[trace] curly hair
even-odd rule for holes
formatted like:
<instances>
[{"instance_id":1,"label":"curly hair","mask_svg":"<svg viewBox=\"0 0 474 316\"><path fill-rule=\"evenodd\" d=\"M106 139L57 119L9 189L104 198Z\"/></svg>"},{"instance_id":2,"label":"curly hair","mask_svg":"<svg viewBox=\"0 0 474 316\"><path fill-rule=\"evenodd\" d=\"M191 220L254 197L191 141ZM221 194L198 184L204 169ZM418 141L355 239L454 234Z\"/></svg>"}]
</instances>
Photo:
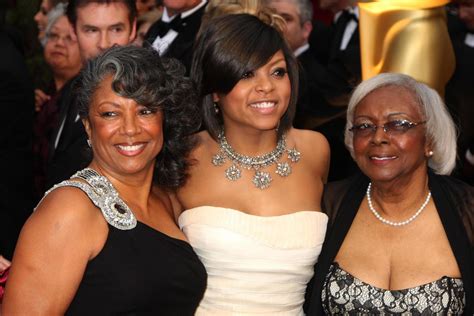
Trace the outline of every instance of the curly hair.
<instances>
[{"instance_id":1,"label":"curly hair","mask_svg":"<svg viewBox=\"0 0 474 316\"><path fill-rule=\"evenodd\" d=\"M167 189L173 190L184 184L187 177L189 162L187 158L195 143L194 133L199 129L200 123L199 112L197 106L197 98L193 84L189 78L184 77L185 67L177 60L160 58L157 52L150 48L144 48L132 46L124 46L122 47L113 47L88 62L75 82L74 91L79 114L82 119L88 119L89 109L94 93L105 78L112 75L112 89L117 95L133 100L139 104L151 109L157 109L163 112L163 132L164 142L163 147L156 159L155 173L154 178L155 183Z\"/></svg>"},{"instance_id":2,"label":"curly hair","mask_svg":"<svg viewBox=\"0 0 474 316\"><path fill-rule=\"evenodd\" d=\"M216 116L212 94L217 92L226 94L230 92L246 72L255 70L265 65L278 51L282 51L287 65L291 88L291 94L288 108L281 119L278 131L279 135L283 134L291 127L295 112L298 87L298 64L293 54L282 35L280 27L284 25L284 21L280 16L264 10L255 15L243 14L235 14L225 15L215 18L202 29L195 45L191 72L191 76L195 81L202 100L202 113L205 126L210 135L215 139L222 128L223 121L221 116Z\"/></svg>"}]
</instances>

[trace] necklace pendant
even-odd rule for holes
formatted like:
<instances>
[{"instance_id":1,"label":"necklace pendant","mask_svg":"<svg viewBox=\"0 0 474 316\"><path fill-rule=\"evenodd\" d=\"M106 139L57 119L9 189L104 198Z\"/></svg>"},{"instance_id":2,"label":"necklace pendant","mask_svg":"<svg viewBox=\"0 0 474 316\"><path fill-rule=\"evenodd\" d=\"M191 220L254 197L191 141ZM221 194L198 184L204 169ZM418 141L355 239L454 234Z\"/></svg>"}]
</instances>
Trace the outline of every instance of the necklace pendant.
<instances>
[{"instance_id":1,"label":"necklace pendant","mask_svg":"<svg viewBox=\"0 0 474 316\"><path fill-rule=\"evenodd\" d=\"M292 171L291 166L286 162L282 162L284 163L277 163L277 167L275 173L281 176L282 177L286 177L290 175Z\"/></svg>"},{"instance_id":2,"label":"necklace pendant","mask_svg":"<svg viewBox=\"0 0 474 316\"><path fill-rule=\"evenodd\" d=\"M295 163L299 161L301 156L301 153L295 148L291 149L288 149L287 152L288 156L287 156L291 161L291 162Z\"/></svg>"},{"instance_id":3,"label":"necklace pendant","mask_svg":"<svg viewBox=\"0 0 474 316\"><path fill-rule=\"evenodd\" d=\"M222 155L218 153L219 154L215 154L212 158L212 164L215 166L220 166L224 164L225 162L225 157Z\"/></svg>"},{"instance_id":4,"label":"necklace pendant","mask_svg":"<svg viewBox=\"0 0 474 316\"><path fill-rule=\"evenodd\" d=\"M232 166L227 169L226 168L225 174L227 179L231 181L235 181L239 179L241 176L241 170L233 164Z\"/></svg>"},{"instance_id":5,"label":"necklace pendant","mask_svg":"<svg viewBox=\"0 0 474 316\"><path fill-rule=\"evenodd\" d=\"M261 189L265 189L269 187L272 180L272 179L269 173L267 172L257 171L252 181L257 188Z\"/></svg>"}]
</instances>

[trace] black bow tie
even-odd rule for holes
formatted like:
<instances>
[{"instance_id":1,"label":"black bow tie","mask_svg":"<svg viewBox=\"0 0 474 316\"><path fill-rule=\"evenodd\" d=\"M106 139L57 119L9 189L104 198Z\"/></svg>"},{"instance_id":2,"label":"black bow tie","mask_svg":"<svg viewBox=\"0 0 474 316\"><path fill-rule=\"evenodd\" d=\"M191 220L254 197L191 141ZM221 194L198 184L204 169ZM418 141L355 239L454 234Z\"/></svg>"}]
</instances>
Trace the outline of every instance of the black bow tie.
<instances>
[{"instance_id":1,"label":"black bow tie","mask_svg":"<svg viewBox=\"0 0 474 316\"><path fill-rule=\"evenodd\" d=\"M346 25L349 21L353 20L358 23L358 19L356 15L352 12L348 10L343 10L343 11L336 23L340 23L344 25Z\"/></svg>"},{"instance_id":2,"label":"black bow tie","mask_svg":"<svg viewBox=\"0 0 474 316\"><path fill-rule=\"evenodd\" d=\"M179 32L182 24L181 15L177 15L172 21L168 22L164 22L161 18L158 22L158 31L157 36L161 37L165 36L168 32L171 29L177 32Z\"/></svg>"}]
</instances>

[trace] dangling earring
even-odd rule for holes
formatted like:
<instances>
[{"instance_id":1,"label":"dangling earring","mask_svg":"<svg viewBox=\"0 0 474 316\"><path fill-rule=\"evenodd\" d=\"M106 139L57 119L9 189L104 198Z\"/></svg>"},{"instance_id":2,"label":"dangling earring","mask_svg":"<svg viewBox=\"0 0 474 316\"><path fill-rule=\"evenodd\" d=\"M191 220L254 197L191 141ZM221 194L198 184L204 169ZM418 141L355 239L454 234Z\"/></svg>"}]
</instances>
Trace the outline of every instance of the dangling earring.
<instances>
[{"instance_id":1,"label":"dangling earring","mask_svg":"<svg viewBox=\"0 0 474 316\"><path fill-rule=\"evenodd\" d=\"M213 103L215 114L218 114L220 110L217 102L215 102Z\"/></svg>"},{"instance_id":2,"label":"dangling earring","mask_svg":"<svg viewBox=\"0 0 474 316\"><path fill-rule=\"evenodd\" d=\"M89 146L91 149L92 145L91 147L91 143L90 139L87 139L88 148Z\"/></svg>"}]
</instances>

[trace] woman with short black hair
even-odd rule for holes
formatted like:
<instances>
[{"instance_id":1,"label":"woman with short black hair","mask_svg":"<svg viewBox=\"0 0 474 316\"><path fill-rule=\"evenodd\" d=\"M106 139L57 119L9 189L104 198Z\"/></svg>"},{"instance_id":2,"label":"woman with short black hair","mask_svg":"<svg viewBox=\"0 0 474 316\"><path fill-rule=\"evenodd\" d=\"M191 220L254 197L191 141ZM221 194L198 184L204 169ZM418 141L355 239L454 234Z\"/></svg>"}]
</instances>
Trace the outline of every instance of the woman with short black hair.
<instances>
[{"instance_id":1,"label":"woman with short black hair","mask_svg":"<svg viewBox=\"0 0 474 316\"><path fill-rule=\"evenodd\" d=\"M320 198L328 170L329 150L327 142L321 134L292 128L298 82L297 64L281 33L282 19L265 10L255 16L244 14L226 15L210 20L201 31L196 43L190 76L196 81L201 96L205 130L198 134L198 145L191 155L193 161L188 182L177 191L175 204L179 217L180 226L205 266L209 276L207 290L196 315L220 314L301 315L306 285L313 273L313 265L317 259L326 229L327 216L320 212Z\"/></svg>"}]
</instances>

